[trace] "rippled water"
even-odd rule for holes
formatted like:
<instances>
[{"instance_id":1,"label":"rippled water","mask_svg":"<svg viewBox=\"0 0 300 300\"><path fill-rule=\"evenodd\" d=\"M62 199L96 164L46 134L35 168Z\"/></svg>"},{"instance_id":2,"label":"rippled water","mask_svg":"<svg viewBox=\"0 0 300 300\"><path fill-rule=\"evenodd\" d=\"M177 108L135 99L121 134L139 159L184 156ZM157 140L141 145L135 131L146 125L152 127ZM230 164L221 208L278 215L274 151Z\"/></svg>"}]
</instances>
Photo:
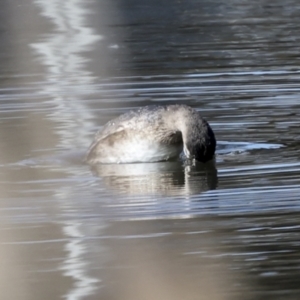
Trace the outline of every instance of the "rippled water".
<instances>
[{"instance_id":1,"label":"rippled water","mask_svg":"<svg viewBox=\"0 0 300 300\"><path fill-rule=\"evenodd\" d=\"M0 29L0 170L1 224L0 237L2 260L0 283L3 299L169 299L215 299L299 299L299 288L300 164L299 160L300 92L299 46L300 7L297 1L192 1L171 3L167 1L119 1L114 3L102 1L60 1L28 0L20 4L13 1L2 4ZM150 104L165 104L185 103L199 110L212 126L218 141L216 161L205 165L188 166L179 161L147 164L102 165L92 168L82 163L82 158L97 129L109 120L130 109Z\"/></svg>"}]
</instances>

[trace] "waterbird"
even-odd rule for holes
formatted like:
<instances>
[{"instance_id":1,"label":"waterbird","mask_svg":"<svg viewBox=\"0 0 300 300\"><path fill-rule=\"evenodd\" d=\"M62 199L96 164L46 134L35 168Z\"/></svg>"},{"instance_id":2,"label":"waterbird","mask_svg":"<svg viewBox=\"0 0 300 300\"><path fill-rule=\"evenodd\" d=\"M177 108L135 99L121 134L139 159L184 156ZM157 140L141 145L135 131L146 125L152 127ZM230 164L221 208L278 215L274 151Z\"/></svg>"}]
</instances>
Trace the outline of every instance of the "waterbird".
<instances>
[{"instance_id":1,"label":"waterbird","mask_svg":"<svg viewBox=\"0 0 300 300\"><path fill-rule=\"evenodd\" d=\"M97 132L93 141L88 150L85 159L88 164L111 163L129 163L165 161L178 158L182 152L188 160L195 160L204 163L213 159L216 147L216 141L214 133L207 121L201 117L200 112L186 105L173 104L171 105L151 105L140 108L136 110L132 110L108 122Z\"/></svg>"}]
</instances>

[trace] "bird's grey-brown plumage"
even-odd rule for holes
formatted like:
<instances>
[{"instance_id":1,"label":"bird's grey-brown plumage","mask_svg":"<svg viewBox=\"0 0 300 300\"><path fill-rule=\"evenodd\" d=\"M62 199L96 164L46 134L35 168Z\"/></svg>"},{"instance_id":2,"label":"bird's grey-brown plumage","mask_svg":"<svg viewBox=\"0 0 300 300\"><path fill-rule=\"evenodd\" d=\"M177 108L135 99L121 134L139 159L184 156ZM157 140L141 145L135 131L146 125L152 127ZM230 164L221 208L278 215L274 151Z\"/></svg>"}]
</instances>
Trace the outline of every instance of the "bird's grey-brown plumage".
<instances>
[{"instance_id":1,"label":"bird's grey-brown plumage","mask_svg":"<svg viewBox=\"0 0 300 300\"><path fill-rule=\"evenodd\" d=\"M90 164L99 163L117 163L161 161L170 159L178 156L184 150L185 155L190 158L205 162L213 158L216 145L214 134L209 125L200 115L197 111L186 105L168 105L166 106L148 106L128 112L109 122L97 133L93 142L88 151L86 159Z\"/></svg>"}]
</instances>

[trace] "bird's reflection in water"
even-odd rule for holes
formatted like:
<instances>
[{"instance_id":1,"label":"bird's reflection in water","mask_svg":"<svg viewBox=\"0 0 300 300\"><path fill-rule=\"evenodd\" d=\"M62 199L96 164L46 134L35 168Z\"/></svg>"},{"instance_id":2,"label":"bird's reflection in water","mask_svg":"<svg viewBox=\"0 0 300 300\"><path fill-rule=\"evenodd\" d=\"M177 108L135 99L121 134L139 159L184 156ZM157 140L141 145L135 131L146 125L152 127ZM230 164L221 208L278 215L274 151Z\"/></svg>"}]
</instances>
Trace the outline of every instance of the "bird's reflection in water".
<instances>
[{"instance_id":1,"label":"bird's reflection in water","mask_svg":"<svg viewBox=\"0 0 300 300\"><path fill-rule=\"evenodd\" d=\"M217 176L217 170L213 161L205 164L200 163L192 164L183 163L182 161L174 161L170 162L150 163L122 164L100 164L92 167L92 172L101 178L105 187L118 193L129 195L153 195L153 194L170 196L174 195L179 196L185 196L198 194L204 191L215 189L218 181Z\"/></svg>"}]
</instances>

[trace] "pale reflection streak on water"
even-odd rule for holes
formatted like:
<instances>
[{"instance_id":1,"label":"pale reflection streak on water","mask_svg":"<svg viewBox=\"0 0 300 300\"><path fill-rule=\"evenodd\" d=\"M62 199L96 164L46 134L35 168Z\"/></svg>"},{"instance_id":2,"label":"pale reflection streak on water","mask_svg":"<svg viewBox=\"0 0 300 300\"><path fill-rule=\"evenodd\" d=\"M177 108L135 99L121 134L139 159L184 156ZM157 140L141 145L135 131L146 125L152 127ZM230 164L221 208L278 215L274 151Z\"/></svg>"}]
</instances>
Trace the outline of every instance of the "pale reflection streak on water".
<instances>
[{"instance_id":1,"label":"pale reflection streak on water","mask_svg":"<svg viewBox=\"0 0 300 300\"><path fill-rule=\"evenodd\" d=\"M58 148L69 149L81 147L87 144L86 133L91 124L90 120L92 113L86 109L82 101L82 90L93 94L93 75L85 69L87 59L80 54L89 50L95 43L104 37L95 34L94 30L85 25L86 16L91 12L84 8L84 2L69 0L62 4L61 1L48 1L38 0L34 2L41 8L41 14L50 20L55 29L39 41L30 45L38 55L40 61L45 67L45 82L41 85L40 96L49 98L52 108L46 115L56 126L56 132L59 136ZM95 290L99 280L88 276L88 262L83 258L87 251L82 239L84 235L81 231L81 221L72 221L60 222L64 235L70 240L64 247L67 254L66 258L61 267L65 275L74 279L74 287L69 290L64 297L71 300L80 299L89 295ZM53 196L58 199L57 203L61 212L73 210L70 200L70 188L61 185Z\"/></svg>"},{"instance_id":2,"label":"pale reflection streak on water","mask_svg":"<svg viewBox=\"0 0 300 300\"><path fill-rule=\"evenodd\" d=\"M55 27L54 31L45 36L42 41L30 44L37 53L42 65L46 65L45 82L41 84L40 96L51 97L52 110L46 116L56 123L60 123L62 119L68 122L68 128L58 128L57 132L61 135L58 147L69 148L82 145L87 143L86 136L86 131L90 126L91 112L85 109L82 100L82 91L88 91L93 94L93 84L94 78L90 72L86 71L85 66L88 60L81 55L82 52L87 51L92 48L93 44L102 39L102 36L95 34L93 30L85 25L85 19L90 10L84 8L84 3L80 1L65 1L63 6L59 1L49 1L37 0L36 3L41 9L41 14L48 18Z\"/></svg>"}]
</instances>

